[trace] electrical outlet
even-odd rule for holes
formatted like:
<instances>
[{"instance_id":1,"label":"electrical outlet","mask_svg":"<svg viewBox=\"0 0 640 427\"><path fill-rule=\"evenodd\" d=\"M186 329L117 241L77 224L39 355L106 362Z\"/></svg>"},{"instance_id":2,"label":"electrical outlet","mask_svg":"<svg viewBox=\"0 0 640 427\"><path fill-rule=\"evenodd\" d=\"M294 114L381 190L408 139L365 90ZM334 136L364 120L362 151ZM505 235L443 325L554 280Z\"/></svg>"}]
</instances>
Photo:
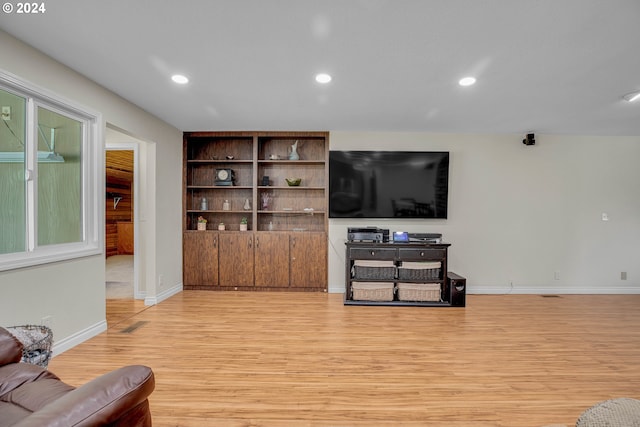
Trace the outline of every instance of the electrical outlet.
<instances>
[{"instance_id":1,"label":"electrical outlet","mask_svg":"<svg viewBox=\"0 0 640 427\"><path fill-rule=\"evenodd\" d=\"M41 318L41 325L45 326L51 329L52 329L53 320L53 316L52 315L48 315Z\"/></svg>"},{"instance_id":2,"label":"electrical outlet","mask_svg":"<svg viewBox=\"0 0 640 427\"><path fill-rule=\"evenodd\" d=\"M560 273L556 271L555 273L554 271L554 280L560 280Z\"/></svg>"},{"instance_id":3,"label":"electrical outlet","mask_svg":"<svg viewBox=\"0 0 640 427\"><path fill-rule=\"evenodd\" d=\"M2 106L1 110L1 114L2 120L8 121L11 120L11 107L9 106Z\"/></svg>"},{"instance_id":4,"label":"electrical outlet","mask_svg":"<svg viewBox=\"0 0 640 427\"><path fill-rule=\"evenodd\" d=\"M160 287L163 283L163 274L159 274L158 279L158 284Z\"/></svg>"},{"instance_id":5,"label":"electrical outlet","mask_svg":"<svg viewBox=\"0 0 640 427\"><path fill-rule=\"evenodd\" d=\"M627 272L623 271L620 276L621 280L627 280Z\"/></svg>"}]
</instances>

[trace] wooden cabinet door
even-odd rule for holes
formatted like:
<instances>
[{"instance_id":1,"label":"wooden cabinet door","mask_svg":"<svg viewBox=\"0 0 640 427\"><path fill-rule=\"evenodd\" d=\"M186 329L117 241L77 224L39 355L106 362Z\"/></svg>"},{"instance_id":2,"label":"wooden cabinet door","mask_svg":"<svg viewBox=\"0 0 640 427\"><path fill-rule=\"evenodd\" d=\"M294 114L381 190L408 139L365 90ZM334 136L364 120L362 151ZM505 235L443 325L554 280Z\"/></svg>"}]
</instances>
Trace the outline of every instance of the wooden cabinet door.
<instances>
[{"instance_id":1,"label":"wooden cabinet door","mask_svg":"<svg viewBox=\"0 0 640 427\"><path fill-rule=\"evenodd\" d=\"M325 233L292 233L290 236L290 281L291 287L324 289L327 290L327 237Z\"/></svg>"},{"instance_id":2,"label":"wooden cabinet door","mask_svg":"<svg viewBox=\"0 0 640 427\"><path fill-rule=\"evenodd\" d=\"M189 232L183 233L183 284L186 286L214 286L218 285L218 234L214 232L201 231L199 232Z\"/></svg>"},{"instance_id":3,"label":"wooden cabinet door","mask_svg":"<svg viewBox=\"0 0 640 427\"><path fill-rule=\"evenodd\" d=\"M245 232L223 232L219 234L219 251L218 255L219 263L219 280L220 286L254 286L254 238L253 233Z\"/></svg>"},{"instance_id":4,"label":"wooden cabinet door","mask_svg":"<svg viewBox=\"0 0 640 427\"><path fill-rule=\"evenodd\" d=\"M117 244L118 254L134 254L134 224L131 222L117 222Z\"/></svg>"},{"instance_id":5,"label":"wooden cabinet door","mask_svg":"<svg viewBox=\"0 0 640 427\"><path fill-rule=\"evenodd\" d=\"M255 233L255 255L256 259L255 268L255 282L257 287L268 287L289 288L289 235L285 233L265 232L265 233Z\"/></svg>"}]
</instances>

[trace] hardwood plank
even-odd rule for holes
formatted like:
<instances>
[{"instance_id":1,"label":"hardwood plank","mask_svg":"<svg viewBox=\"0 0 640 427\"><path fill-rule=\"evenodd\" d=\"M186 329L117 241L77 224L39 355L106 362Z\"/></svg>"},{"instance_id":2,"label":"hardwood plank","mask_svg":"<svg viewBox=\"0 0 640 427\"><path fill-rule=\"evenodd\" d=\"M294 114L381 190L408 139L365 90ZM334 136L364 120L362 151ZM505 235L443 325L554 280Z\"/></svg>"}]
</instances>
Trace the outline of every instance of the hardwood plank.
<instances>
[{"instance_id":1,"label":"hardwood plank","mask_svg":"<svg viewBox=\"0 0 640 427\"><path fill-rule=\"evenodd\" d=\"M153 367L158 385L150 398L154 426L431 426L518 426L573 425L581 412L599 401L615 397L640 397L640 295L564 295L554 298L531 295L467 295L467 308L376 307L343 306L341 294L186 291L123 320L104 333L56 357L50 362L50 369L71 384L78 385L122 365L138 363Z\"/></svg>"},{"instance_id":2,"label":"hardwood plank","mask_svg":"<svg viewBox=\"0 0 640 427\"><path fill-rule=\"evenodd\" d=\"M112 328L129 319L148 308L148 307L144 305L144 300L124 299L106 299L106 315L108 328Z\"/></svg>"}]
</instances>

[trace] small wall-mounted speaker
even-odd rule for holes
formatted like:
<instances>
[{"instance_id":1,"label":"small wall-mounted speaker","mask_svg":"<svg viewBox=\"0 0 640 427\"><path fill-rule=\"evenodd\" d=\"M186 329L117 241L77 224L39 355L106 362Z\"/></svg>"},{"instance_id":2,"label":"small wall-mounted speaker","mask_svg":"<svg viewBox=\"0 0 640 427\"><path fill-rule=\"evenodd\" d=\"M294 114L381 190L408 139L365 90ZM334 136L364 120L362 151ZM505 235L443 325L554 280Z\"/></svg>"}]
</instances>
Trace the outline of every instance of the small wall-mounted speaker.
<instances>
[{"instance_id":1,"label":"small wall-mounted speaker","mask_svg":"<svg viewBox=\"0 0 640 427\"><path fill-rule=\"evenodd\" d=\"M526 135L525 139L522 140L523 144L530 146L531 145L535 145L535 137L533 133L530 133Z\"/></svg>"}]
</instances>

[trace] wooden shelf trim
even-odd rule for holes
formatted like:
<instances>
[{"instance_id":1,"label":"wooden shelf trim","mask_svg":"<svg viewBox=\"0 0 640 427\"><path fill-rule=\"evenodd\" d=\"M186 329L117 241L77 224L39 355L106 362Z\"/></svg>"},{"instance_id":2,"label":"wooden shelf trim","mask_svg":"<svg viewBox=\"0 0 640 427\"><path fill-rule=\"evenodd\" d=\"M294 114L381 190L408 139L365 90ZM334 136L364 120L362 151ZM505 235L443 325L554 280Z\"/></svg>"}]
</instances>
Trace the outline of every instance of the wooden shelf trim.
<instances>
[{"instance_id":1,"label":"wooden shelf trim","mask_svg":"<svg viewBox=\"0 0 640 427\"><path fill-rule=\"evenodd\" d=\"M212 185L189 185L185 188L190 189L221 189L225 190L232 189L253 189L253 187L251 186L238 186L234 185L234 186Z\"/></svg>"},{"instance_id":2,"label":"wooden shelf trim","mask_svg":"<svg viewBox=\"0 0 640 427\"><path fill-rule=\"evenodd\" d=\"M325 188L324 187L314 186L305 186L301 185L299 186L258 186L258 189L263 190L275 189L280 190L325 190Z\"/></svg>"},{"instance_id":3,"label":"wooden shelf trim","mask_svg":"<svg viewBox=\"0 0 640 427\"><path fill-rule=\"evenodd\" d=\"M207 164L212 163L231 164L235 163L236 164L252 164L254 160L250 159L188 159L186 163L193 164Z\"/></svg>"},{"instance_id":4,"label":"wooden shelf trim","mask_svg":"<svg viewBox=\"0 0 640 427\"><path fill-rule=\"evenodd\" d=\"M315 210L311 211L297 210L260 210L256 213L261 214L271 214L280 215L297 214L301 215L326 214L326 212L324 211Z\"/></svg>"},{"instance_id":5,"label":"wooden shelf trim","mask_svg":"<svg viewBox=\"0 0 640 427\"><path fill-rule=\"evenodd\" d=\"M274 164L283 165L281 164L292 165L298 164L307 165L321 165L326 162L323 160L286 160L258 160L258 163L263 164Z\"/></svg>"}]
</instances>

